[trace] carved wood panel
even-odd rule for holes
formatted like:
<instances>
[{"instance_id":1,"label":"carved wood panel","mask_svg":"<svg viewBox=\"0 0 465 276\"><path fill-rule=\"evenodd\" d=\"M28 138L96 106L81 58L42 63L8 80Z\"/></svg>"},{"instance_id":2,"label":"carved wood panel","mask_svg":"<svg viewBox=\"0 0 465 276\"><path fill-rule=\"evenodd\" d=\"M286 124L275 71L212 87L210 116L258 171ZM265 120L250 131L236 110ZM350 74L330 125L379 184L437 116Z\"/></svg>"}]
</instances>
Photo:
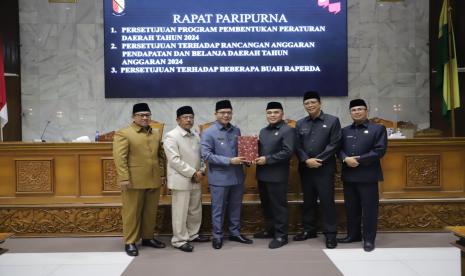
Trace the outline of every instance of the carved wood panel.
<instances>
[{"instance_id":1,"label":"carved wood panel","mask_svg":"<svg viewBox=\"0 0 465 276\"><path fill-rule=\"evenodd\" d=\"M113 158L109 157L107 158L103 158L101 159L103 178L102 176L103 185L102 189L103 193L111 193L120 192L120 188L117 182L117 174L116 169Z\"/></svg>"},{"instance_id":2,"label":"carved wood panel","mask_svg":"<svg viewBox=\"0 0 465 276\"><path fill-rule=\"evenodd\" d=\"M16 175L16 193L21 194L54 193L54 186L53 159L52 158L48 159L15 159Z\"/></svg>"},{"instance_id":3,"label":"carved wood panel","mask_svg":"<svg viewBox=\"0 0 465 276\"><path fill-rule=\"evenodd\" d=\"M120 211L120 207L91 207L81 208L71 207L65 208L30 207L26 208L4 208L0 209L0 233L7 229L11 232L22 235L27 235L74 234L100 234L111 233L118 234L122 232L122 223Z\"/></svg>"},{"instance_id":4,"label":"carved wood panel","mask_svg":"<svg viewBox=\"0 0 465 276\"><path fill-rule=\"evenodd\" d=\"M440 180L440 155L405 155L406 163L406 182L405 189L440 189L441 185Z\"/></svg>"},{"instance_id":5,"label":"carved wood panel","mask_svg":"<svg viewBox=\"0 0 465 276\"><path fill-rule=\"evenodd\" d=\"M44 235L48 236L65 235L97 235L101 236L108 235L122 235L122 220L119 206L95 206L93 207L36 207L0 208L0 232L13 232L17 235L24 236ZM465 225L465 202L417 202L409 203L385 203L380 205L378 227L378 231L406 231L433 232L444 231L444 226L457 225ZM262 230L265 224L260 204L246 204L242 205L241 233L250 234ZM171 205L162 205L158 207L156 233L168 235L172 235L171 210ZM302 230L301 217L301 203L289 204L289 233L295 233ZM204 205L201 232L211 234L211 205ZM337 204L338 214L338 231L345 231L346 225L344 208L342 204ZM227 233L227 220L225 220L225 233ZM321 224L319 228L322 231Z\"/></svg>"}]
</instances>

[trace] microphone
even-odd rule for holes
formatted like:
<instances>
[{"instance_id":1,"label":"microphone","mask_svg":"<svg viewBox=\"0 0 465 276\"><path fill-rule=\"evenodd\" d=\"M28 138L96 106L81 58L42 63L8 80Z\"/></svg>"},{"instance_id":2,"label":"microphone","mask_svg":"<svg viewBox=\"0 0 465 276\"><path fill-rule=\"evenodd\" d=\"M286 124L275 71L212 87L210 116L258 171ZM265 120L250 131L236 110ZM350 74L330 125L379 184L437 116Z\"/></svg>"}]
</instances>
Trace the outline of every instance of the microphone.
<instances>
[{"instance_id":1,"label":"microphone","mask_svg":"<svg viewBox=\"0 0 465 276\"><path fill-rule=\"evenodd\" d=\"M41 142L45 142L47 141L43 140L44 135L46 130L48 126L51 122L52 121L48 120L45 126L41 136L40 139Z\"/></svg>"}]
</instances>

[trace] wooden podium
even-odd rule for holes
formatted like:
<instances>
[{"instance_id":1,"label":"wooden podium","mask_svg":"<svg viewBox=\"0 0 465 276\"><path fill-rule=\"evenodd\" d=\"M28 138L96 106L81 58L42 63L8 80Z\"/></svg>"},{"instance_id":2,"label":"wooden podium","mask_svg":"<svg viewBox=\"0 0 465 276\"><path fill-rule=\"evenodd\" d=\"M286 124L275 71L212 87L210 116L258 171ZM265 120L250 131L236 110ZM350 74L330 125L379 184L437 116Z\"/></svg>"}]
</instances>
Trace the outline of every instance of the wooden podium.
<instances>
[{"instance_id":1,"label":"wooden podium","mask_svg":"<svg viewBox=\"0 0 465 276\"><path fill-rule=\"evenodd\" d=\"M0 143L0 232L13 233L17 236L83 236L120 235L122 230L120 213L121 201L119 188L116 182L116 173L112 156L112 143L6 143ZM444 226L465 224L465 138L420 139L389 140L387 153L382 160L385 181L380 183L380 200L379 231L445 231ZM244 233L253 233L262 229L263 223L255 177L255 166L246 169L246 175L242 222ZM290 233L299 231L301 227L300 213L302 201L297 161L293 159L289 181L288 198L290 213ZM157 231L163 234L171 234L170 194L164 188L160 203ZM339 230L344 231L345 223L345 214L343 203L342 182L336 174L336 203L338 210ZM203 186L204 219L201 232L210 233L210 197L207 187Z\"/></svg>"}]
</instances>

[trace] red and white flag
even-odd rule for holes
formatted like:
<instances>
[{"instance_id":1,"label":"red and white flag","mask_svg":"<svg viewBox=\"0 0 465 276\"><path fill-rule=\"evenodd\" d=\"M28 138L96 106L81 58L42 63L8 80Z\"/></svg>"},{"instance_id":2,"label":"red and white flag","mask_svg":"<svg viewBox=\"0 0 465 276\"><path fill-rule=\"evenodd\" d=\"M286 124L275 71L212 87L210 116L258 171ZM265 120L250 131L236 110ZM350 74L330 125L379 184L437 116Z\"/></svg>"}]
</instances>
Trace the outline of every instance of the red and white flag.
<instances>
[{"instance_id":1,"label":"red and white flag","mask_svg":"<svg viewBox=\"0 0 465 276\"><path fill-rule=\"evenodd\" d=\"M8 121L7 103L6 96L5 76L4 67L4 60L3 45L3 41L1 37L0 38L0 128L3 128Z\"/></svg>"}]
</instances>

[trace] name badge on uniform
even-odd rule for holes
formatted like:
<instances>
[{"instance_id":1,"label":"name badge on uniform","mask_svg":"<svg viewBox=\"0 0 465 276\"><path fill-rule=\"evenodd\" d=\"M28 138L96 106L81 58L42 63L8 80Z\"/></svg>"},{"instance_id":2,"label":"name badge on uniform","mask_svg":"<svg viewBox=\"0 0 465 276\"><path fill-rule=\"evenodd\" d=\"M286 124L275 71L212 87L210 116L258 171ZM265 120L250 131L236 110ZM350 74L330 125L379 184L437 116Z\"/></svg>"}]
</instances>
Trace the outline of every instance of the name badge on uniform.
<instances>
[{"instance_id":1,"label":"name badge on uniform","mask_svg":"<svg viewBox=\"0 0 465 276\"><path fill-rule=\"evenodd\" d=\"M347 138L353 138L355 136L350 135L348 136L345 137Z\"/></svg>"},{"instance_id":2,"label":"name badge on uniform","mask_svg":"<svg viewBox=\"0 0 465 276\"><path fill-rule=\"evenodd\" d=\"M370 132L367 130L365 130L364 133L367 134Z\"/></svg>"},{"instance_id":3,"label":"name badge on uniform","mask_svg":"<svg viewBox=\"0 0 465 276\"><path fill-rule=\"evenodd\" d=\"M324 124L323 125L322 127L325 128L328 126Z\"/></svg>"},{"instance_id":4,"label":"name badge on uniform","mask_svg":"<svg viewBox=\"0 0 465 276\"><path fill-rule=\"evenodd\" d=\"M277 131L273 134L276 136L280 133Z\"/></svg>"}]
</instances>

